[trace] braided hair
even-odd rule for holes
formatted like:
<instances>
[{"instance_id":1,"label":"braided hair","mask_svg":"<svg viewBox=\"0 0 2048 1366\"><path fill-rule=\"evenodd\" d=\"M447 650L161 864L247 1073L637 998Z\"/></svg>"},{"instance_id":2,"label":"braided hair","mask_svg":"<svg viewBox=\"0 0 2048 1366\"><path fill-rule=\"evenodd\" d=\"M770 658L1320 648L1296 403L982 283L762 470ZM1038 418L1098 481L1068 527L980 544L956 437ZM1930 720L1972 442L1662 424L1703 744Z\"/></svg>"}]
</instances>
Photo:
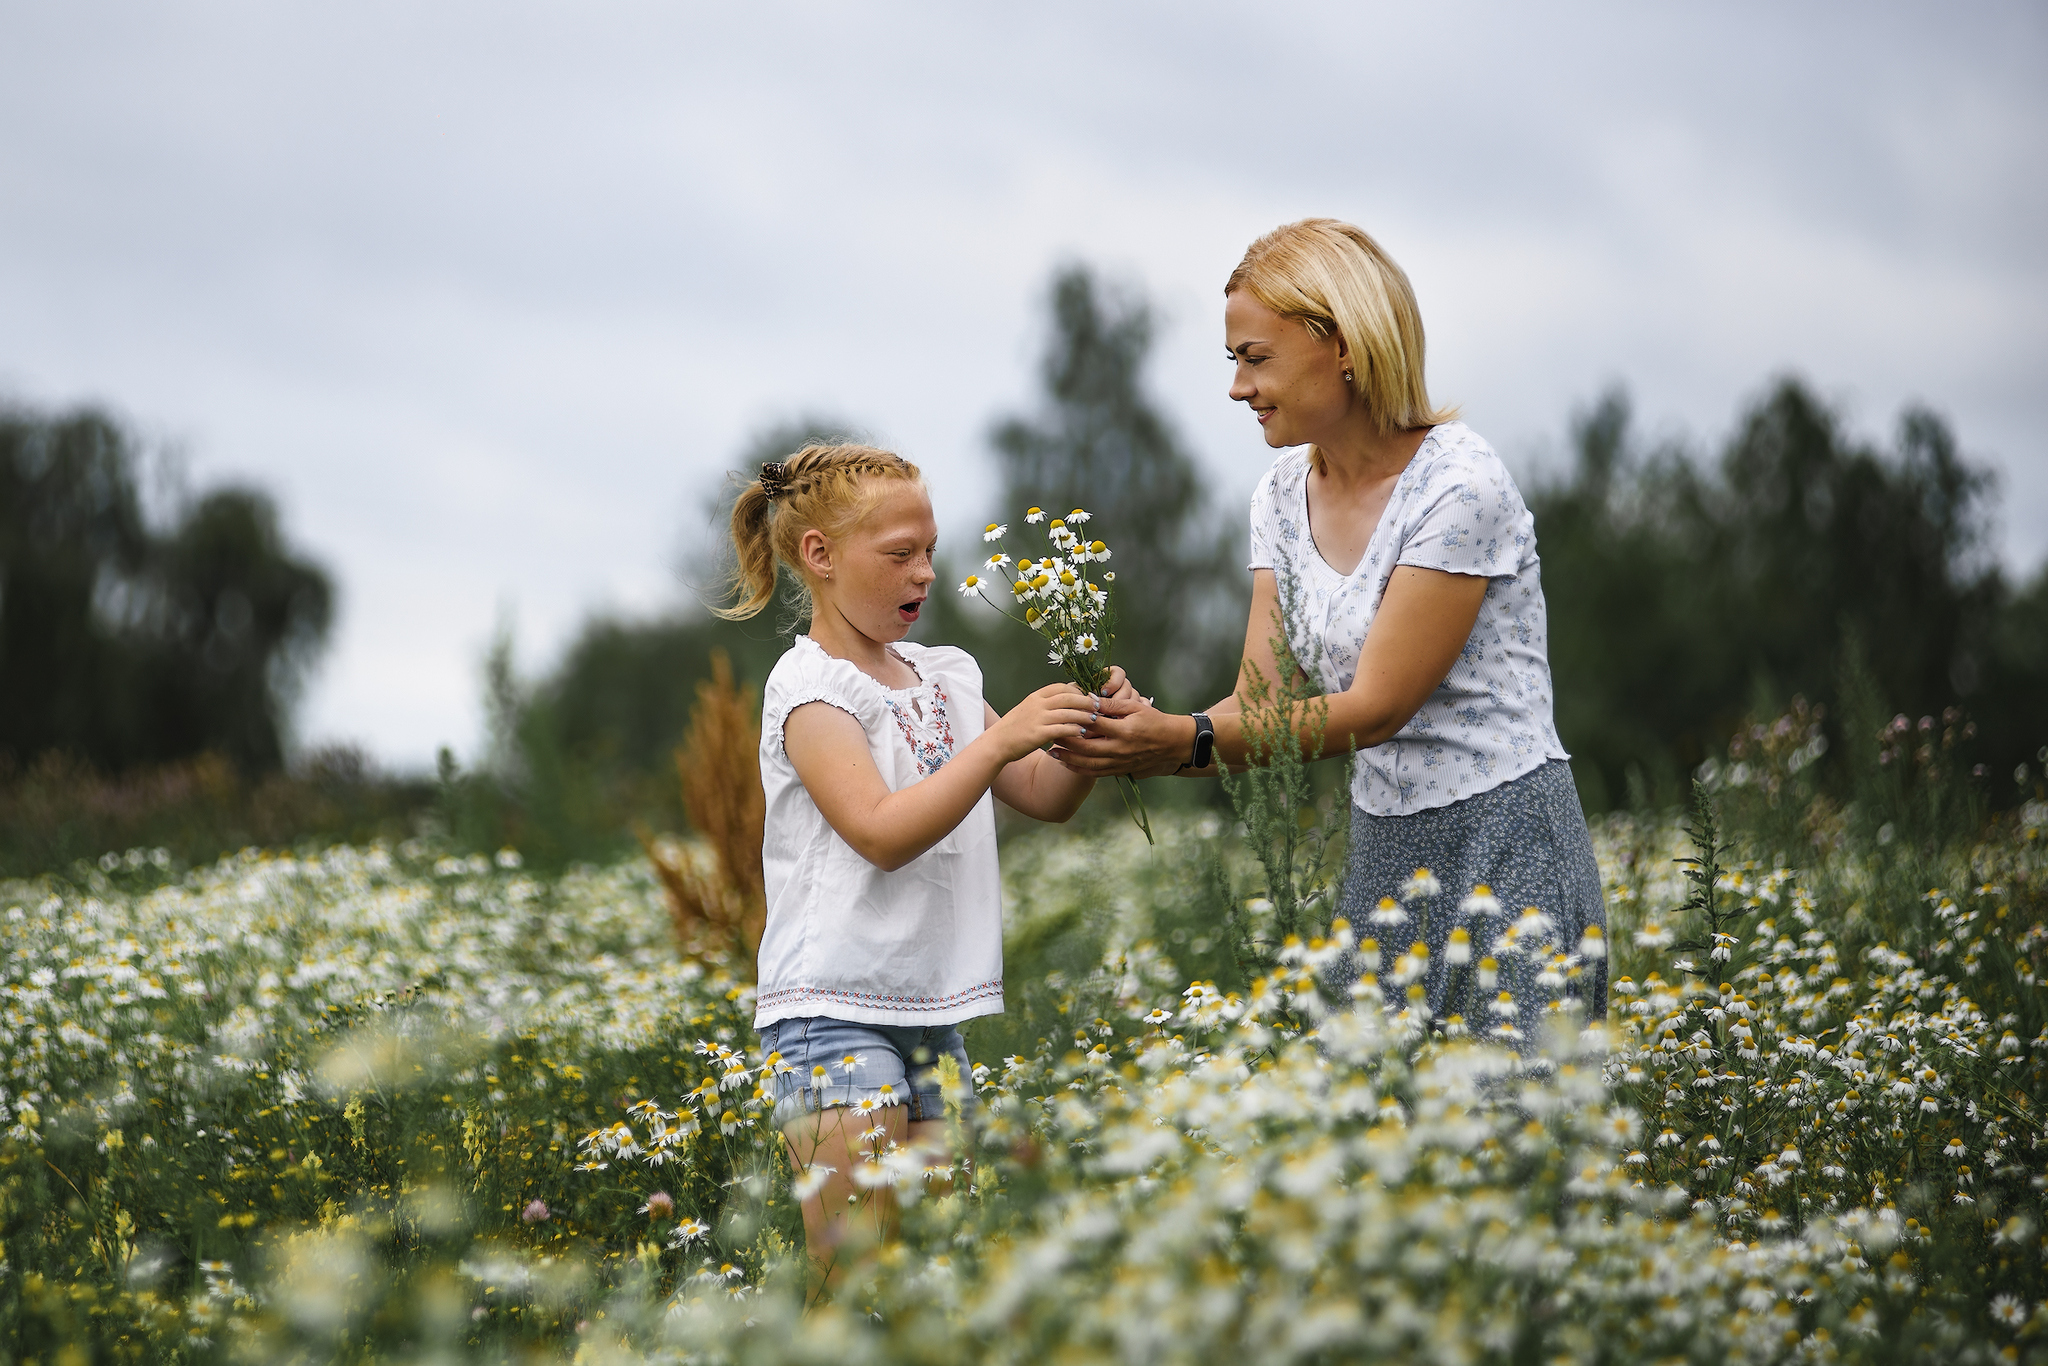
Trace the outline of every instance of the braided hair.
<instances>
[{"instance_id":1,"label":"braided hair","mask_svg":"<svg viewBox=\"0 0 2048 1366\"><path fill-rule=\"evenodd\" d=\"M812 444L783 460L764 463L758 477L742 487L731 516L731 536L736 560L727 586L737 602L712 609L727 620L753 617L774 601L778 562L794 571L804 599L810 590L799 552L805 531L816 528L829 538L843 535L866 517L881 492L881 480L921 481L919 468L891 452L859 444Z\"/></svg>"}]
</instances>

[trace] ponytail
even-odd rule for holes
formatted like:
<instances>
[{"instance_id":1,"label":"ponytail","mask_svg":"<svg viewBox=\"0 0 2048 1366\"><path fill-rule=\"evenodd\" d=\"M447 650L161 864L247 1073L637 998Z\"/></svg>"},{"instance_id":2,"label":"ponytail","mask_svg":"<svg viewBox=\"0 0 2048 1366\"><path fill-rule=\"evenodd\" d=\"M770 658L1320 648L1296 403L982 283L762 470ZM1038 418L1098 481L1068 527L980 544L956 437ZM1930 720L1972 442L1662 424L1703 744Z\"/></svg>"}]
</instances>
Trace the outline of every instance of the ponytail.
<instances>
[{"instance_id":1,"label":"ponytail","mask_svg":"<svg viewBox=\"0 0 2048 1366\"><path fill-rule=\"evenodd\" d=\"M728 589L740 597L732 606L712 608L718 616L732 621L754 617L773 600L778 570L771 538L771 501L758 479L742 487L734 506L731 521L731 536L735 558Z\"/></svg>"},{"instance_id":2,"label":"ponytail","mask_svg":"<svg viewBox=\"0 0 2048 1366\"><path fill-rule=\"evenodd\" d=\"M758 477L743 485L734 505L730 526L734 560L726 591L737 599L732 605L711 609L728 621L754 617L774 600L779 563L795 571L806 608L810 589L799 553L804 532L816 528L829 538L845 534L865 517L879 494L878 480L922 481L918 468L891 452L858 444L813 445L779 462L767 462Z\"/></svg>"}]
</instances>

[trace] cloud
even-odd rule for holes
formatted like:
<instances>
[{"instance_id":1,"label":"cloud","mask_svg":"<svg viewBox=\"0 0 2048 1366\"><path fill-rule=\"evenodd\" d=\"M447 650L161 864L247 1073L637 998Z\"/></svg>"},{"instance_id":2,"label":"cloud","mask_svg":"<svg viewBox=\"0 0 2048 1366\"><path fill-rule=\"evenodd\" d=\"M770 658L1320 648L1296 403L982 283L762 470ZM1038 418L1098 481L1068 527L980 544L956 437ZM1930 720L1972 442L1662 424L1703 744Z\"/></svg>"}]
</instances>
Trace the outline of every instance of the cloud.
<instances>
[{"instance_id":1,"label":"cloud","mask_svg":"<svg viewBox=\"0 0 2048 1366\"><path fill-rule=\"evenodd\" d=\"M1771 372L1798 369L1877 434L1913 399L1951 415L1966 446L2005 470L2007 558L2030 567L2048 551L2043 361L2048 359L2047 25L2025 5L1919 12L1840 6L1643 10L1632 7L1046 5L1010 11L946 6L368 5L328 11L129 5L16 9L0 59L0 387L43 402L102 396L187 448L197 477L250 475L279 490L291 525L343 578L344 622L304 719L309 738L355 737L402 763L477 737L477 661L502 603L515 605L527 663L544 664L593 605L651 611L685 596L668 571L680 536L703 530L701 498L750 430L799 406L848 413L934 470L942 531L984 519L987 422L1030 401L1043 282L1059 260L1096 260L1150 291L1167 319L1152 380L1232 501L1241 500L1268 453L1222 395L1217 289L1248 239L1281 220L1323 212L1366 224L1412 272L1432 331L1432 383L1525 470L1609 379L1631 383L1648 423L1711 443Z\"/></svg>"}]
</instances>

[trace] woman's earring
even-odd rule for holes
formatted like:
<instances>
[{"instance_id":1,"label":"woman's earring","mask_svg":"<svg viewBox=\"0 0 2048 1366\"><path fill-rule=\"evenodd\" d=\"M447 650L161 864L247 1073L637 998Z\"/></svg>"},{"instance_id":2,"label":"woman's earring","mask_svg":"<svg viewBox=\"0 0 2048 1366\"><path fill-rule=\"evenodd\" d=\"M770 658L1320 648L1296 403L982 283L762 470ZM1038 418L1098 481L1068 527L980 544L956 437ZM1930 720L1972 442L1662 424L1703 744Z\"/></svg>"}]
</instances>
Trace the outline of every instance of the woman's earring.
<instances>
[{"instance_id":1,"label":"woman's earring","mask_svg":"<svg viewBox=\"0 0 2048 1366\"><path fill-rule=\"evenodd\" d=\"M1344 381L1348 384L1353 382L1353 373L1347 370L1343 375Z\"/></svg>"}]
</instances>

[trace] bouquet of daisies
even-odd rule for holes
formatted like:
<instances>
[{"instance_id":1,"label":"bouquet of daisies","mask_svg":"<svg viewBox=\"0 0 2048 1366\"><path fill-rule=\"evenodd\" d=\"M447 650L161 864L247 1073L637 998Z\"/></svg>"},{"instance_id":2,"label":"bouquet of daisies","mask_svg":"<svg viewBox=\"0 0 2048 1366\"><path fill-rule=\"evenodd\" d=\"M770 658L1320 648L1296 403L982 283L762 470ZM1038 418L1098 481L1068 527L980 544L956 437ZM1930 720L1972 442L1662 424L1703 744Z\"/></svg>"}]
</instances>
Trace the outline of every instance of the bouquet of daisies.
<instances>
[{"instance_id":1,"label":"bouquet of daisies","mask_svg":"<svg viewBox=\"0 0 2048 1366\"><path fill-rule=\"evenodd\" d=\"M1051 517L1036 506L1026 511L1026 524L1045 523L1052 554L1013 561L1002 544L1008 525L990 523L982 538L997 547L982 567L986 574L970 574L959 587L964 596L976 596L1040 634L1049 646L1048 659L1079 687L1092 693L1102 693L1110 676L1109 649L1115 630L1114 571L1091 568L1108 562L1112 554L1103 541L1087 539L1081 530L1092 516L1078 507L1063 518ZM1144 800L1132 778L1121 774L1116 781L1128 811L1149 842L1153 839ZM1007 583L1012 600L1009 610L987 592L993 585Z\"/></svg>"}]
</instances>

